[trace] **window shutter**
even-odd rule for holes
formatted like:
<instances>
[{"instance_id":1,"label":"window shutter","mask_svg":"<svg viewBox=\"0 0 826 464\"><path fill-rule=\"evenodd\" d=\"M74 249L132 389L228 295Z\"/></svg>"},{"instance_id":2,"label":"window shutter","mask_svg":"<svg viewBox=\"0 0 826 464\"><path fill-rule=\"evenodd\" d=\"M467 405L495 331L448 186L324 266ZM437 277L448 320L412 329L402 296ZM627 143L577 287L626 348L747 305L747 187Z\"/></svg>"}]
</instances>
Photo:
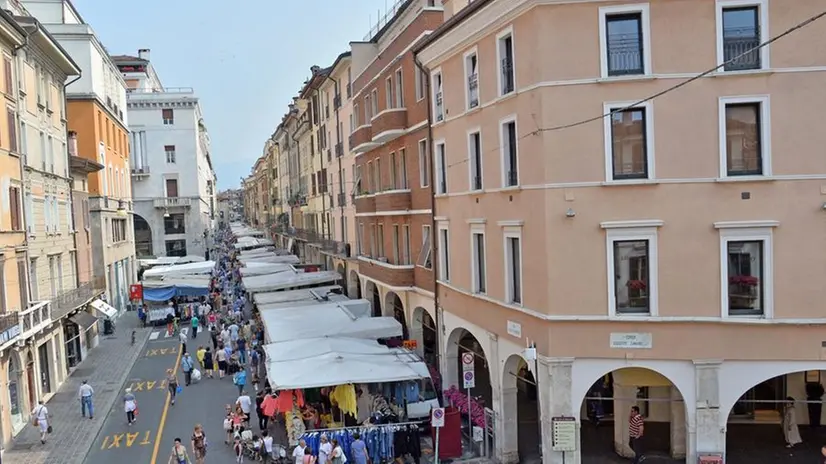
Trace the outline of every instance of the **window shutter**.
<instances>
[{"instance_id":1,"label":"window shutter","mask_svg":"<svg viewBox=\"0 0 826 464\"><path fill-rule=\"evenodd\" d=\"M10 59L4 57L4 73L5 89L7 94L11 95L13 92L13 78L12 63Z\"/></svg>"},{"instance_id":2,"label":"window shutter","mask_svg":"<svg viewBox=\"0 0 826 464\"><path fill-rule=\"evenodd\" d=\"M11 109L7 109L7 122L9 134L10 140L9 138L10 151L15 152L19 152L17 144L17 125L14 111Z\"/></svg>"}]
</instances>

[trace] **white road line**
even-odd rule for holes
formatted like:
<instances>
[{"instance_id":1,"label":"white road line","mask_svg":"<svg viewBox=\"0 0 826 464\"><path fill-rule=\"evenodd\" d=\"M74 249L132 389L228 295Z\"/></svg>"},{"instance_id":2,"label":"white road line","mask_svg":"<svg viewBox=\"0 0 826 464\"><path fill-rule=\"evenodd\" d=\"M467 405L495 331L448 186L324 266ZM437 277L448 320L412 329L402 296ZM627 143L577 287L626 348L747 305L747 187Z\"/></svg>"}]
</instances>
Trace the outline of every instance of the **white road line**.
<instances>
[{"instance_id":1,"label":"white road line","mask_svg":"<svg viewBox=\"0 0 826 464\"><path fill-rule=\"evenodd\" d=\"M158 339L160 335L160 331L155 331L150 334L149 340L154 340Z\"/></svg>"}]
</instances>

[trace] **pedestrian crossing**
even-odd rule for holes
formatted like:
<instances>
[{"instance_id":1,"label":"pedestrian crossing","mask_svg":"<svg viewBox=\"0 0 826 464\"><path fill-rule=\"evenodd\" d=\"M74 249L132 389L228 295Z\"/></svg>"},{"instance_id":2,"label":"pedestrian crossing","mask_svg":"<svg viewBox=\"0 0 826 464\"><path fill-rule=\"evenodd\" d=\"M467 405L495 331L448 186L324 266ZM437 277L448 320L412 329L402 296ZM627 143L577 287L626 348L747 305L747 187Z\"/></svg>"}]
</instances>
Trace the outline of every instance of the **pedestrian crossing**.
<instances>
[{"instance_id":1,"label":"pedestrian crossing","mask_svg":"<svg viewBox=\"0 0 826 464\"><path fill-rule=\"evenodd\" d=\"M173 337L177 337L177 335L171 334L165 329L160 330L156 330L151 333L149 337L149 341L156 340L163 338L165 339ZM189 328L180 328L180 332L184 334L184 335L188 335Z\"/></svg>"}]
</instances>

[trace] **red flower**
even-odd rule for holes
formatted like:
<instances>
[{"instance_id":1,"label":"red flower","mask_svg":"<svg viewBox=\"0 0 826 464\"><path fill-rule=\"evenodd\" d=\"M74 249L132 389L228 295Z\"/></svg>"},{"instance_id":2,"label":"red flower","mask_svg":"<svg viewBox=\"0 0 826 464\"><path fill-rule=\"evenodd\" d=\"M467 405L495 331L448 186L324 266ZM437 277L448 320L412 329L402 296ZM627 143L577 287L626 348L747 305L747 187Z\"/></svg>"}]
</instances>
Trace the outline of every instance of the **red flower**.
<instances>
[{"instance_id":1,"label":"red flower","mask_svg":"<svg viewBox=\"0 0 826 464\"><path fill-rule=\"evenodd\" d=\"M748 275L738 275L729 277L729 285L740 285L752 287L756 287L759 283L759 279L756 277Z\"/></svg>"},{"instance_id":2,"label":"red flower","mask_svg":"<svg viewBox=\"0 0 826 464\"><path fill-rule=\"evenodd\" d=\"M647 286L646 282L642 280L630 280L626 282L626 286L630 289L635 290L646 290Z\"/></svg>"}]
</instances>

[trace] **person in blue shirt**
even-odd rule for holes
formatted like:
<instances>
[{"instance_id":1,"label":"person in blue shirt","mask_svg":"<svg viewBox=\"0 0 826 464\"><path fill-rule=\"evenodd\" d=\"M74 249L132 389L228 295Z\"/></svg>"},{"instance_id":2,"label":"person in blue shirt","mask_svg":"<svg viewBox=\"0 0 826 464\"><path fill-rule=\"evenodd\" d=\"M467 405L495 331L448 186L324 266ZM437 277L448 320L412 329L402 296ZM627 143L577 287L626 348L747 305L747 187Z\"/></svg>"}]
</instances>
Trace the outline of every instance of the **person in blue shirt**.
<instances>
[{"instance_id":1,"label":"person in blue shirt","mask_svg":"<svg viewBox=\"0 0 826 464\"><path fill-rule=\"evenodd\" d=\"M247 375L245 370L243 369L236 373L233 380L234 384L238 387L239 395L242 395L246 384L246 379Z\"/></svg>"},{"instance_id":2,"label":"person in blue shirt","mask_svg":"<svg viewBox=\"0 0 826 464\"><path fill-rule=\"evenodd\" d=\"M185 352L181 360L181 368L184 373L185 377L185 385L190 387L192 376L192 372L194 368L194 362L189 353Z\"/></svg>"},{"instance_id":3,"label":"person in blue shirt","mask_svg":"<svg viewBox=\"0 0 826 464\"><path fill-rule=\"evenodd\" d=\"M192 335L193 339L197 337L198 330L199 326L199 320L198 318L194 313L191 319Z\"/></svg>"}]
</instances>

